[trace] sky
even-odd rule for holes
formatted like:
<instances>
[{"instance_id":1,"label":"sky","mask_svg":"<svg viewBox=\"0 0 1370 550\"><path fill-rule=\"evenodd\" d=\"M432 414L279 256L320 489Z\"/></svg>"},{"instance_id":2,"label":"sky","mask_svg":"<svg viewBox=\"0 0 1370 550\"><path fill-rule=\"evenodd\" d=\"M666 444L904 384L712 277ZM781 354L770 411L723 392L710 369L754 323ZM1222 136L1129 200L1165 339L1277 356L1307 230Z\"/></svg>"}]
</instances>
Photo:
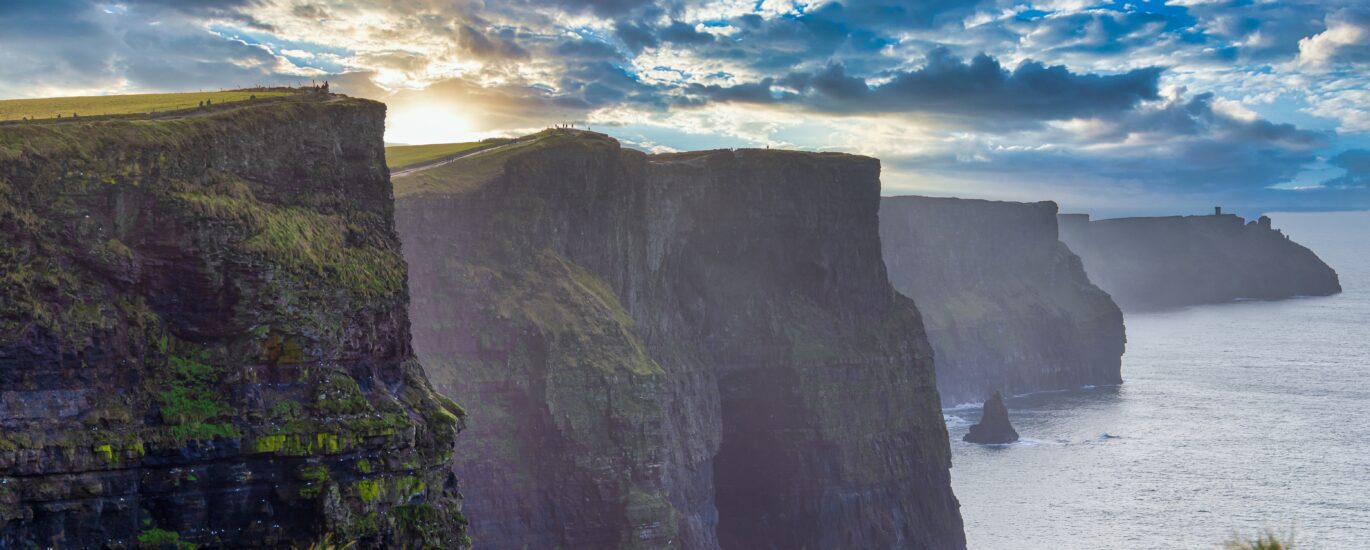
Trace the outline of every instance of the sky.
<instances>
[{"instance_id":1,"label":"sky","mask_svg":"<svg viewBox=\"0 0 1370 550\"><path fill-rule=\"evenodd\" d=\"M337 0L30 0L0 0L0 98L204 90L329 80L333 91L387 103L387 142L412 144L450 142L529 133L559 123L573 123L610 134L628 146L651 152L764 146L862 154L881 158L884 194L925 194L1024 201L1055 200L1067 211L1119 214L1200 213L1216 205L1251 216L1267 211L1368 209L1370 201L1370 1L1183 0L1133 2L956 0L922 2L879 0Z\"/></svg>"}]
</instances>

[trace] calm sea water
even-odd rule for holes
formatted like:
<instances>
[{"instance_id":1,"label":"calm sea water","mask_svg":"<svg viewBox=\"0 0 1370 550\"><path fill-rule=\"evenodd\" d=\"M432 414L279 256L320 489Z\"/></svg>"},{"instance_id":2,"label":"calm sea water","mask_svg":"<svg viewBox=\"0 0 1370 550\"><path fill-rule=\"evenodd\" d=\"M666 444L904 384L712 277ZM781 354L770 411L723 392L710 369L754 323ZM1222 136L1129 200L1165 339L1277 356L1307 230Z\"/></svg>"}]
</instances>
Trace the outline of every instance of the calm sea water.
<instances>
[{"instance_id":1,"label":"calm sea water","mask_svg":"<svg viewBox=\"0 0 1370 550\"><path fill-rule=\"evenodd\" d=\"M1302 548L1370 548L1370 213L1278 214L1271 217L1297 241L1311 248L1338 271L1345 292L1339 296L1271 302L1245 302L1126 317L1129 345L1124 360L1124 385L1018 397L1009 401L1013 423L1025 441L1006 447L977 446L959 441L970 423L979 420L978 408L945 411L953 441L953 485L962 505L970 549L1216 548L1233 535L1267 528L1294 533Z\"/></svg>"}]
</instances>

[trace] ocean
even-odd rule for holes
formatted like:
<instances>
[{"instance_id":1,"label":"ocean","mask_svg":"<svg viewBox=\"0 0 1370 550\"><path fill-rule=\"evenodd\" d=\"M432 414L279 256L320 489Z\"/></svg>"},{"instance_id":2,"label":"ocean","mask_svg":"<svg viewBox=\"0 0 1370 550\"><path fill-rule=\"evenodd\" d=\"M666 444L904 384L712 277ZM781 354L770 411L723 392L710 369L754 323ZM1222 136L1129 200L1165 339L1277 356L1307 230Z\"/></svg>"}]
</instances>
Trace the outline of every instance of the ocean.
<instances>
[{"instance_id":1,"label":"ocean","mask_svg":"<svg viewBox=\"0 0 1370 550\"><path fill-rule=\"evenodd\" d=\"M980 413L978 406L944 410L952 440L954 489L961 503L970 549L1218 548L1235 534L1253 534L1262 529L1293 535L1301 548L1370 548L1370 213L1270 214L1294 240L1312 249L1339 273L1344 292L1336 296L1268 302L1240 302L1124 316L1129 340L1123 363L1124 385L1013 397L1008 401L1012 422L1024 440L1010 446L979 446L959 441Z\"/></svg>"}]
</instances>

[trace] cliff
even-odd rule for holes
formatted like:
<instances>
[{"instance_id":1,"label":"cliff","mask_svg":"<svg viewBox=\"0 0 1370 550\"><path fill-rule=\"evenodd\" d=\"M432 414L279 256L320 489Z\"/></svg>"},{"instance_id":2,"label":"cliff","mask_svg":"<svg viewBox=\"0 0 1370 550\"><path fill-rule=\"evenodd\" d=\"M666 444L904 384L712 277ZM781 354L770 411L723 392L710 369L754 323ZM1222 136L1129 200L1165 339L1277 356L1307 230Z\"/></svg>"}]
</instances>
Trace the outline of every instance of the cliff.
<instances>
[{"instance_id":1,"label":"cliff","mask_svg":"<svg viewBox=\"0 0 1370 550\"><path fill-rule=\"evenodd\" d=\"M878 244L878 161L845 155L746 150L651 156L622 148L611 138L586 132L549 132L396 180L398 225L409 265L416 349L439 390L469 405L473 412L454 468L464 482L474 541L488 548L555 547L813 548L866 547L964 548L959 509L949 485L949 446L937 399L930 351L915 307L889 287Z\"/></svg>"},{"instance_id":2,"label":"cliff","mask_svg":"<svg viewBox=\"0 0 1370 550\"><path fill-rule=\"evenodd\" d=\"M0 547L305 546L327 534L365 546L454 547L465 541L459 494L448 463L462 411L432 390L410 348L405 266L393 226L392 192L383 158L384 105L318 93L303 93L245 105L148 118L131 117L0 125L0 495Z\"/></svg>"},{"instance_id":3,"label":"cliff","mask_svg":"<svg viewBox=\"0 0 1370 550\"><path fill-rule=\"evenodd\" d=\"M1058 238L1055 204L999 202L976 200L904 196L881 199L880 230L886 264L894 287L917 303L935 353L939 392L945 405L984 401L996 389L1011 394L1121 383L1121 358L1126 344L1122 314L1109 296L1091 283L1078 259Z\"/></svg>"},{"instance_id":4,"label":"cliff","mask_svg":"<svg viewBox=\"0 0 1370 550\"><path fill-rule=\"evenodd\" d=\"M1112 296L1126 310L1152 310L1247 299L1271 300L1302 296L1324 296L1341 292L1338 275L1315 254L1272 227L1268 216L1247 224L1241 216L1225 215L1125 218L1088 221L1088 216L1076 215L1063 218L1062 238L1083 260L1091 279Z\"/></svg>"}]
</instances>

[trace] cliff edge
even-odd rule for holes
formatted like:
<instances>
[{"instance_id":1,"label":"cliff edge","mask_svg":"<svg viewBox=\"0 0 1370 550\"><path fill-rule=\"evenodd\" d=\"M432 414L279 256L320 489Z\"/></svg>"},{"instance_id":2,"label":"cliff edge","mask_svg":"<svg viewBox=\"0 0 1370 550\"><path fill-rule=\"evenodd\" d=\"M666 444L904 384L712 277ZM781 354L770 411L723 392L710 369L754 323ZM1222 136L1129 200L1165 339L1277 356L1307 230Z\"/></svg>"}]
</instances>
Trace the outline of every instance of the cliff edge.
<instances>
[{"instance_id":1,"label":"cliff edge","mask_svg":"<svg viewBox=\"0 0 1370 550\"><path fill-rule=\"evenodd\" d=\"M1119 307L1087 277L1079 258L1058 240L1057 206L1052 202L1024 203L910 196L882 198L880 218L884 257L893 287L914 300L922 315L935 355L939 393L945 406L981 401L1000 389L1011 395L1039 391L1121 383L1121 358L1126 344L1123 318Z\"/></svg>"},{"instance_id":2,"label":"cliff edge","mask_svg":"<svg viewBox=\"0 0 1370 550\"><path fill-rule=\"evenodd\" d=\"M965 544L957 502L950 491L948 440L936 393L929 346L913 303L892 291L882 267L878 237L879 161L855 156L756 150L727 150L652 156L626 149L605 135L552 130L396 180L398 225L410 266L416 348L439 390L472 406L473 414L454 468L463 477L476 543L491 548L550 547L816 548L867 547L963 548Z\"/></svg>"},{"instance_id":3,"label":"cliff edge","mask_svg":"<svg viewBox=\"0 0 1370 550\"><path fill-rule=\"evenodd\" d=\"M405 266L393 226L392 193L383 159L384 105L320 93L299 93L276 99L146 119L130 117L0 125L0 467L0 547L306 546L326 535L367 546L452 547L466 544L459 495L448 464L462 411L432 390L410 349Z\"/></svg>"},{"instance_id":4,"label":"cliff edge","mask_svg":"<svg viewBox=\"0 0 1370 550\"><path fill-rule=\"evenodd\" d=\"M1265 216L1249 223L1239 216L1219 212L1214 215L1124 218L1089 221L1087 214L1062 216L1062 238L1082 259L1091 279L1108 293L1126 310L1154 310L1248 299L1272 300L1303 296L1325 296L1341 292L1337 273L1307 248L1289 239Z\"/></svg>"}]
</instances>

